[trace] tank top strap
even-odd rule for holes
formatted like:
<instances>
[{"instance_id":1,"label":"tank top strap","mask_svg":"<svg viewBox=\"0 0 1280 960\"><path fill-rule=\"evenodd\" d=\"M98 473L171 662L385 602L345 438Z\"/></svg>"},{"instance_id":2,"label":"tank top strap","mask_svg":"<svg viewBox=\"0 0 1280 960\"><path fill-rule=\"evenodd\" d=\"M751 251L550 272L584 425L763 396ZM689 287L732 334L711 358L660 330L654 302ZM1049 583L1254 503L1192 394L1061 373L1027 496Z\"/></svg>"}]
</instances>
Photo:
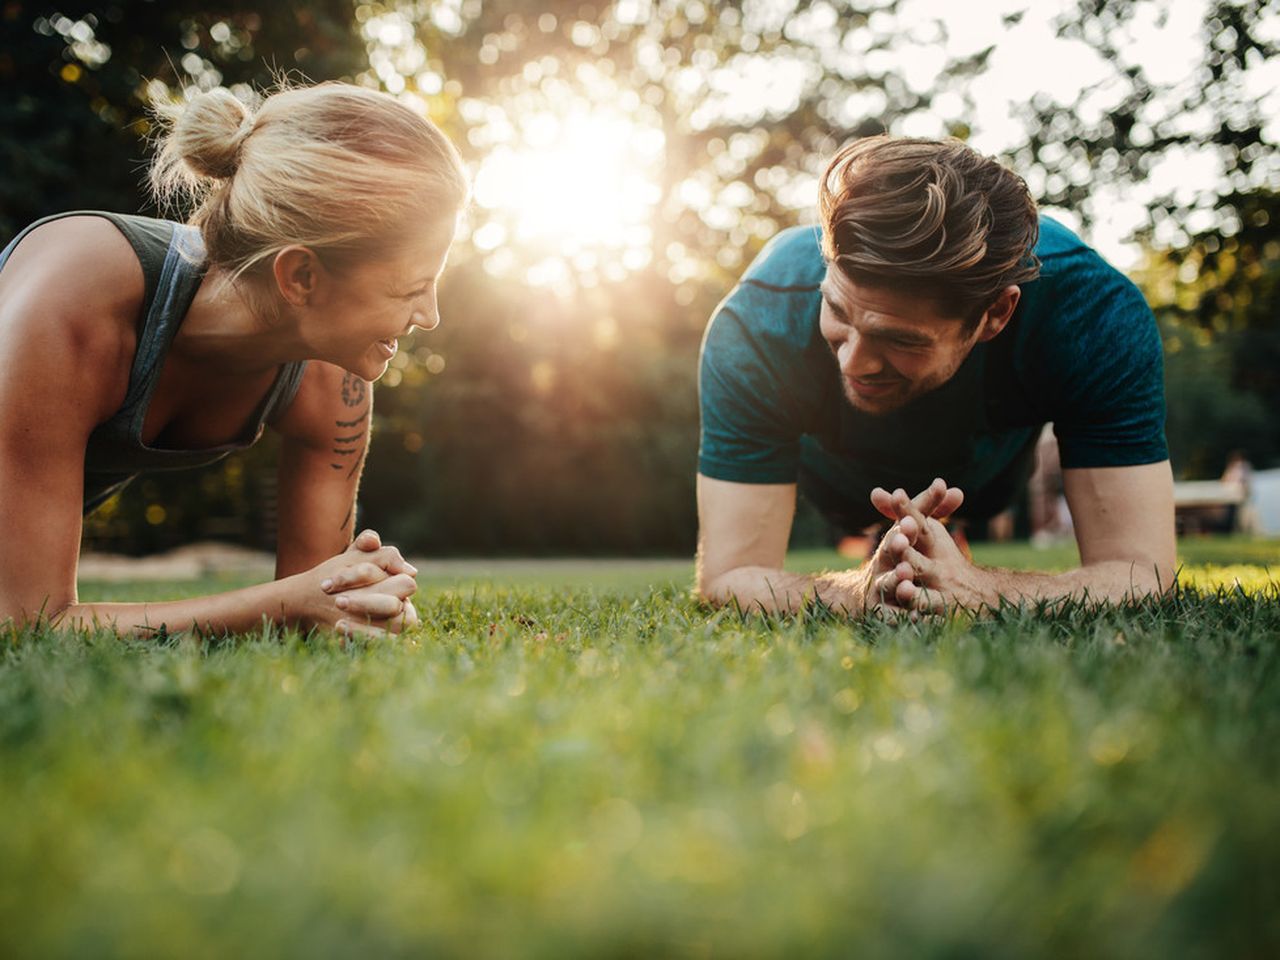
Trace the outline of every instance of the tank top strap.
<instances>
[{"instance_id":1,"label":"tank top strap","mask_svg":"<svg viewBox=\"0 0 1280 960\"><path fill-rule=\"evenodd\" d=\"M274 384L263 414L262 422L274 426L287 411L295 398L306 370L307 361L303 360L285 364Z\"/></svg>"},{"instance_id":2,"label":"tank top strap","mask_svg":"<svg viewBox=\"0 0 1280 960\"><path fill-rule=\"evenodd\" d=\"M131 368L126 400L120 412L128 412L135 428L135 435L139 435L150 397L154 391L164 359L198 291L205 274L205 250L199 230L187 225L175 224L155 285L155 290L140 326L136 353Z\"/></svg>"}]
</instances>

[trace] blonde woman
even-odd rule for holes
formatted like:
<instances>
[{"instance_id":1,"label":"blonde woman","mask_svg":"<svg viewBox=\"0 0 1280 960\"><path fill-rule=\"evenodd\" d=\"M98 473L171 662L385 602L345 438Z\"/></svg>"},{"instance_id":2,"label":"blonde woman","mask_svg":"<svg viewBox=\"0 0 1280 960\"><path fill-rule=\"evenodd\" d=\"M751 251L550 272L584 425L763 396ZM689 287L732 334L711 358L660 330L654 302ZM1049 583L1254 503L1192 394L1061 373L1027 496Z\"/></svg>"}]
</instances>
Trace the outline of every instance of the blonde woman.
<instances>
[{"instance_id":1,"label":"blonde woman","mask_svg":"<svg viewBox=\"0 0 1280 960\"><path fill-rule=\"evenodd\" d=\"M398 337L437 325L436 289L468 186L457 152L435 126L387 95L341 83L277 92L252 112L226 90L204 93L171 114L150 178L161 200L188 191L200 202L190 224L95 212L60 214L27 227L0 255L0 581L0 619L24 624L43 616L59 626L108 625L123 633L149 634L159 629L244 630L268 621L349 632L397 632L417 620L411 603L416 571L371 531L353 539L353 506L370 430L372 387L396 352ZM198 466L254 443L266 425L280 433L279 538L274 582L213 596L153 603L79 603L75 584L83 517L140 472Z\"/></svg>"}]
</instances>

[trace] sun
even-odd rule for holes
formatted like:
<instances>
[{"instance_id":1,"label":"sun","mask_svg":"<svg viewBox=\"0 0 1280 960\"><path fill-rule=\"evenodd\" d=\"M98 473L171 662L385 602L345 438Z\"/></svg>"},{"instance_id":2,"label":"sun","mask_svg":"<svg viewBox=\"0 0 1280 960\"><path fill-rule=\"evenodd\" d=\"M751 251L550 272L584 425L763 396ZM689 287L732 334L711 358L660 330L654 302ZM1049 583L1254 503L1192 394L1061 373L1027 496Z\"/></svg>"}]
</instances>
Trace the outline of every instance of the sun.
<instances>
[{"instance_id":1,"label":"sun","mask_svg":"<svg viewBox=\"0 0 1280 960\"><path fill-rule=\"evenodd\" d=\"M659 186L665 142L662 130L623 96L610 105L573 95L567 98L547 98L534 109L516 109L488 115L481 139L495 140L480 162L475 179L475 202L480 211L471 242L488 255L491 272L521 272L526 282L559 288L619 279L647 265L652 257L653 217L663 195Z\"/></svg>"}]
</instances>

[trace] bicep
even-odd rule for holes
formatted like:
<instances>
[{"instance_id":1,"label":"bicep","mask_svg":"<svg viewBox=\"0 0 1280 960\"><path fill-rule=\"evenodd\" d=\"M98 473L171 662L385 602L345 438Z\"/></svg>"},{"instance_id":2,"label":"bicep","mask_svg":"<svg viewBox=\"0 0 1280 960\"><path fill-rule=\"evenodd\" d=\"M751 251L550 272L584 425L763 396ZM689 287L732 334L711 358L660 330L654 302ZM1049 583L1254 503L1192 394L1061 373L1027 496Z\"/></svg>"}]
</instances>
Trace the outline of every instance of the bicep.
<instances>
[{"instance_id":1,"label":"bicep","mask_svg":"<svg viewBox=\"0 0 1280 960\"><path fill-rule=\"evenodd\" d=\"M302 571L345 549L353 537L355 498L368 445L372 412L372 386L327 363L311 362L292 405L276 426L283 439L279 472L280 516L276 575L281 576Z\"/></svg>"},{"instance_id":2,"label":"bicep","mask_svg":"<svg viewBox=\"0 0 1280 960\"><path fill-rule=\"evenodd\" d=\"M1170 465L1167 461L1135 466L1066 469L1063 475L1065 494L1071 513L1083 565L1119 560L1149 564L1155 567L1166 584L1171 582L1176 558L1176 543L1174 533L1173 486Z\"/></svg>"},{"instance_id":3,"label":"bicep","mask_svg":"<svg viewBox=\"0 0 1280 960\"><path fill-rule=\"evenodd\" d=\"M783 566L795 509L796 487L795 483L749 484L719 480L700 474L696 477L699 524L699 544L698 575L700 584L709 583L728 571L742 567L763 567L779 569Z\"/></svg>"}]
</instances>

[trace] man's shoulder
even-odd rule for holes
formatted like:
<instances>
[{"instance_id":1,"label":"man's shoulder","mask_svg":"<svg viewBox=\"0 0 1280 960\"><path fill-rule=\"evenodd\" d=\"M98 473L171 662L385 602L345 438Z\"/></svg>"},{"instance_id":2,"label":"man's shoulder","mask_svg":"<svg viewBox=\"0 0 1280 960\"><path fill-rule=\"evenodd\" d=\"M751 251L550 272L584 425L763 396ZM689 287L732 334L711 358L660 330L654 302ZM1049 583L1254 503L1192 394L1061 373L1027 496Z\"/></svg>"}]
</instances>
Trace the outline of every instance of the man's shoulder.
<instances>
[{"instance_id":1,"label":"man's shoulder","mask_svg":"<svg viewBox=\"0 0 1280 960\"><path fill-rule=\"evenodd\" d=\"M767 292L782 293L816 293L825 273L826 265L821 252L819 227L813 226L801 226L786 229L775 235L765 246L744 274L741 283Z\"/></svg>"},{"instance_id":2,"label":"man's shoulder","mask_svg":"<svg viewBox=\"0 0 1280 960\"><path fill-rule=\"evenodd\" d=\"M1023 285L1023 315L1037 324L1044 323L1053 326L1066 322L1082 332L1093 326L1104 315L1117 312L1131 317L1135 311L1145 319L1149 309L1136 284L1066 226L1042 214L1040 221L1040 236L1034 252L1041 263L1040 277Z\"/></svg>"},{"instance_id":3,"label":"man's shoulder","mask_svg":"<svg viewBox=\"0 0 1280 960\"><path fill-rule=\"evenodd\" d=\"M729 319L740 337L803 348L813 338L821 295L819 290L825 271L816 227L797 227L781 231L767 243L717 310L712 327L723 327Z\"/></svg>"},{"instance_id":4,"label":"man's shoulder","mask_svg":"<svg viewBox=\"0 0 1280 960\"><path fill-rule=\"evenodd\" d=\"M1046 260L1052 261L1075 254L1090 254L1097 255L1076 233L1054 218L1041 213L1039 217L1039 234L1034 253L1042 262Z\"/></svg>"}]
</instances>

